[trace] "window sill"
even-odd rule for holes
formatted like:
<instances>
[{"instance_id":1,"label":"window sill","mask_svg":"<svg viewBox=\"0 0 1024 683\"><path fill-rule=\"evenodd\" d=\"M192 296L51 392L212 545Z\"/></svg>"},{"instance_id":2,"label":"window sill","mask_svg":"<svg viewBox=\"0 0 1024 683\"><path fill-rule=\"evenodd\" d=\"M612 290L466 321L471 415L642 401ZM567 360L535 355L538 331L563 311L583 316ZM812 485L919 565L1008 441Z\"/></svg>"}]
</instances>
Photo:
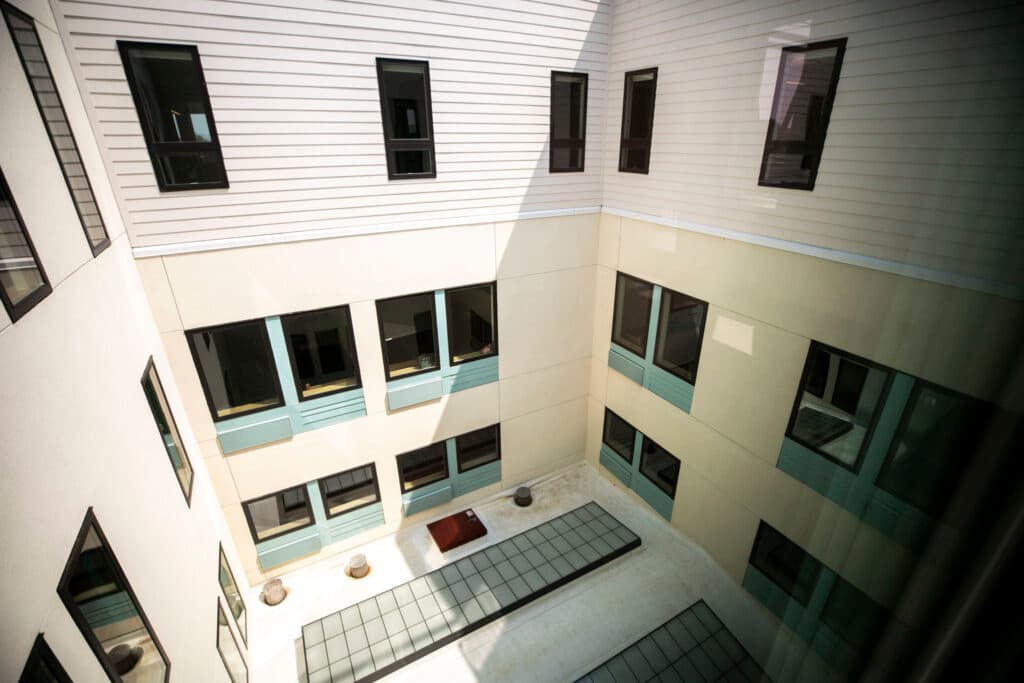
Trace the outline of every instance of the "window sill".
<instances>
[{"instance_id":1,"label":"window sill","mask_svg":"<svg viewBox=\"0 0 1024 683\"><path fill-rule=\"evenodd\" d=\"M390 380L387 384L387 393L388 409L395 410L437 399L444 395L453 393L496 381L498 377L498 356L494 355L405 379Z\"/></svg>"},{"instance_id":2,"label":"window sill","mask_svg":"<svg viewBox=\"0 0 1024 683\"><path fill-rule=\"evenodd\" d=\"M658 367L654 363L631 352L612 342L607 365L685 412L689 413L692 405L694 385Z\"/></svg>"}]
</instances>

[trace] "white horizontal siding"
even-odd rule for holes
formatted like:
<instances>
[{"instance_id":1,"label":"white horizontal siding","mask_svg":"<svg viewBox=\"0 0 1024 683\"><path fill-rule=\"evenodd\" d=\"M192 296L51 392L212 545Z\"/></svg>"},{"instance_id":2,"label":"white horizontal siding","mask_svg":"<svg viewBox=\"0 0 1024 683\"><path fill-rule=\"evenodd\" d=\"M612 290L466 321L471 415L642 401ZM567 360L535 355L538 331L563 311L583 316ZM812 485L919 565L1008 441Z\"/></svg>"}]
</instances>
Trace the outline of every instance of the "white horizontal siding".
<instances>
[{"instance_id":1,"label":"white horizontal siding","mask_svg":"<svg viewBox=\"0 0 1024 683\"><path fill-rule=\"evenodd\" d=\"M88 100L113 169L134 246L401 223L461 222L481 216L592 207L601 204L602 132L610 22L609 1L542 2L526 0L503 6L423 0L336 2L325 0L234 1L180 0L173 4L151 0L67 0L59 5L71 38ZM116 46L116 40L190 43L198 45L230 183L228 190L162 193L158 190ZM379 56L430 60L437 172L436 180L387 181L375 60ZM549 87L551 69L589 72L587 171L581 174L548 174Z\"/></svg>"},{"instance_id":2,"label":"white horizontal siding","mask_svg":"<svg viewBox=\"0 0 1024 683\"><path fill-rule=\"evenodd\" d=\"M832 249L1019 286L1024 283L1024 98L1024 46L1019 39L1024 13L1020 2L924 2L917 0L799 0L719 1L619 0L614 4L605 124L603 206L650 215L682 224L696 224ZM813 192L759 187L757 183L781 46L843 36L849 40L816 186ZM617 157L624 71L659 66L650 175L619 173Z\"/></svg>"}]
</instances>

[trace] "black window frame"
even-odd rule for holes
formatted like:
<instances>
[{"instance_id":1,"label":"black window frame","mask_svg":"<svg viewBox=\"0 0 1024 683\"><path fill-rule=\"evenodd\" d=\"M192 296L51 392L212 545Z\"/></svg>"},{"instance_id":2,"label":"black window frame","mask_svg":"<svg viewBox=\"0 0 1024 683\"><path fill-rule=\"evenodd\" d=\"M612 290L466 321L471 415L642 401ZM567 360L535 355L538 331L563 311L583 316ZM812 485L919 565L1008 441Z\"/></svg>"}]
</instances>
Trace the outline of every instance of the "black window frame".
<instances>
[{"instance_id":1,"label":"black window frame","mask_svg":"<svg viewBox=\"0 0 1024 683\"><path fill-rule=\"evenodd\" d=\"M3 14L28 82L45 128L49 138L80 222L85 237L93 256L97 256L112 244L90 179L65 107L41 40L32 17L14 7L7 2L0 0L0 10ZM50 80L54 87L54 95L68 130L68 134L79 164L98 217L104 238L94 245L86 227L85 218L70 179L52 130L50 120L44 115L44 104L37 91L19 42L14 36L16 30L10 21L10 15L16 16L29 24L36 37L37 44Z\"/></svg>"},{"instance_id":2,"label":"black window frame","mask_svg":"<svg viewBox=\"0 0 1024 683\"><path fill-rule=\"evenodd\" d=\"M782 47L769 119L758 180L758 186L813 191L821 161L838 83L848 38L844 37L799 45ZM769 155L779 150L769 148L772 144L772 135L777 124L775 118L775 109L784 77L786 55L822 49L826 49L836 47L836 55L827 93L823 102L821 115L823 122L820 139L813 141L782 143L774 143L784 149L788 144L798 147L803 144L813 150L813 164L806 183L797 183L785 181L771 182L765 179Z\"/></svg>"},{"instance_id":3,"label":"black window frame","mask_svg":"<svg viewBox=\"0 0 1024 683\"><path fill-rule=\"evenodd\" d=\"M380 101L388 180L397 180L423 178L437 178L437 160L435 150L435 138L433 125L431 84L428 60L401 59L376 57L376 65L379 97ZM414 65L423 67L425 98L424 106L425 110L427 134L426 138L408 139L389 138L389 131L395 130L387 103L384 75L384 65ZM396 173L393 167L392 151L421 151L429 150L431 161L431 171L422 173Z\"/></svg>"},{"instance_id":4,"label":"black window frame","mask_svg":"<svg viewBox=\"0 0 1024 683\"><path fill-rule=\"evenodd\" d=\"M216 600L217 606L217 634L215 642L216 648L224 666L229 680L233 683L235 682L226 658L220 646L220 634L221 616L225 619L224 623L236 649L238 651L245 673L245 678L243 683L247 683L250 679L248 666L244 653L248 650L239 647L233 631L230 625L232 620L228 620L228 616L219 598Z\"/></svg>"},{"instance_id":5,"label":"black window frame","mask_svg":"<svg viewBox=\"0 0 1024 683\"><path fill-rule=\"evenodd\" d=\"M627 464L632 465L634 460L634 453L636 442L636 436L640 433L638 429L622 417L617 413L606 406L605 409L605 414L602 420L602 439L601 443L614 453L627 462ZM633 430L633 441L628 458L625 456L607 441L607 434L608 430L609 416L616 418Z\"/></svg>"},{"instance_id":6,"label":"black window frame","mask_svg":"<svg viewBox=\"0 0 1024 683\"><path fill-rule=\"evenodd\" d=\"M396 467L398 471L400 488L400 493L405 494L450 479L451 473L448 462L446 441L435 442L422 447L403 452L395 456ZM400 461L401 457L424 450L439 447L442 455L441 460L444 467L444 476L435 480L409 488L406 488L405 474Z\"/></svg>"},{"instance_id":7,"label":"black window frame","mask_svg":"<svg viewBox=\"0 0 1024 683\"><path fill-rule=\"evenodd\" d=\"M654 283L621 271L616 271L616 277L615 288L613 296L613 311L611 333L611 342L641 358L646 358L646 353L649 342L651 316L653 311L653 307L654 291L656 286ZM625 278L650 287L651 295L648 300L646 317L647 321L647 328L644 333L643 344L643 348L638 354L635 350L615 339L615 325L618 313L619 291L621 280L620 278Z\"/></svg>"},{"instance_id":8,"label":"black window frame","mask_svg":"<svg viewBox=\"0 0 1024 683\"><path fill-rule=\"evenodd\" d=\"M214 112L209 96L205 75L197 45L191 44L117 40L117 46L142 132L146 143L147 151L153 166L155 178L160 192L171 192L193 190L223 189L230 187L215 121ZM142 114L145 110L129 54L132 49L149 50L178 50L191 53L198 72L202 95L207 109L209 130L211 138L210 142L156 142L147 122ZM203 183L181 184L170 184L166 182L158 161L159 156L169 156L204 153L213 151L218 156L223 180Z\"/></svg>"},{"instance_id":9,"label":"black window frame","mask_svg":"<svg viewBox=\"0 0 1024 683\"><path fill-rule=\"evenodd\" d=\"M620 143L618 151L618 171L625 173L649 174L653 141L653 128L657 89L658 73L659 69L657 66L625 72L620 133ZM626 104L629 94L630 78L649 73L653 75L653 91L651 106L648 118L648 128L649 134L647 138L637 139L627 138L626 131ZM623 162L623 151L628 148L646 149L646 163L643 169L628 169Z\"/></svg>"},{"instance_id":10,"label":"black window frame","mask_svg":"<svg viewBox=\"0 0 1024 683\"><path fill-rule=\"evenodd\" d=\"M498 309L497 280L450 288L444 291L445 303L445 316L446 330L448 337L448 360L451 367L473 362L499 355L498 328ZM490 285L492 294L492 302L494 313L494 320L492 325L493 349L491 353L460 361L455 361L451 347L452 329L452 317L450 313L451 293L466 289L477 288ZM438 331L435 324L435 336Z\"/></svg>"},{"instance_id":11,"label":"black window frame","mask_svg":"<svg viewBox=\"0 0 1024 683\"><path fill-rule=\"evenodd\" d=\"M501 462L502 458L501 435L501 427L500 422L490 425L461 434L453 437L457 473L461 474L489 465L495 462ZM464 469L458 446L458 439L465 436L478 432L492 429L495 431L496 454L496 458Z\"/></svg>"},{"instance_id":12,"label":"black window frame","mask_svg":"<svg viewBox=\"0 0 1024 683\"><path fill-rule=\"evenodd\" d=\"M225 601L228 605L228 612L231 613L237 629L242 638L243 644L247 645L247 632L249 617L248 607L245 602L239 585L224 551L223 544L219 542L218 565L218 584L221 588L221 593ZM233 585L238 593L238 598L243 607L243 611L246 615L244 624L244 628L239 627L238 618L234 616L230 603L223 584L220 580L220 567L221 563L225 567Z\"/></svg>"},{"instance_id":13,"label":"black window frame","mask_svg":"<svg viewBox=\"0 0 1024 683\"><path fill-rule=\"evenodd\" d=\"M695 386L698 373L709 308L709 303L685 293L662 286L662 292L659 304L658 319L655 326L655 344L653 352L652 363L656 366L683 381ZM659 363L658 359L660 346L658 340L662 313L664 309L666 292L693 300L703 306L704 310L698 335L695 358L696 366L690 379L684 377L674 370Z\"/></svg>"},{"instance_id":14,"label":"black window frame","mask_svg":"<svg viewBox=\"0 0 1024 683\"><path fill-rule=\"evenodd\" d=\"M349 304L338 305L317 309L295 312L280 316L285 343L298 402L315 400L353 390L362 388L361 374L355 340L351 312ZM291 341L285 326L285 320L292 317L313 314L326 313L343 309L347 324L348 340L351 348L355 383L350 386L308 397L303 397L303 390Z\"/></svg>"},{"instance_id":15,"label":"black window frame","mask_svg":"<svg viewBox=\"0 0 1024 683\"><path fill-rule=\"evenodd\" d=\"M678 490L678 486L679 478L682 473L682 464L681 459L676 456L670 451L648 436L640 431L641 437L641 442L639 454L639 462L637 468L637 472L664 494L674 501ZM645 473L643 469L645 453L645 445L648 441L657 448L676 460L679 464L676 480L673 484L671 492L666 491L659 483Z\"/></svg>"},{"instance_id":16,"label":"black window frame","mask_svg":"<svg viewBox=\"0 0 1024 683\"><path fill-rule=\"evenodd\" d=\"M315 525L316 521L310 497L305 483L287 487L271 493L242 501L242 508L252 537L255 544L259 544ZM259 539L249 508L249 504L262 501L271 498L277 498L292 490L301 490L305 500L305 507L309 520L306 524L288 529ZM278 506L283 508L279 499Z\"/></svg>"},{"instance_id":17,"label":"black window frame","mask_svg":"<svg viewBox=\"0 0 1024 683\"><path fill-rule=\"evenodd\" d=\"M382 503L381 498L379 482L375 463L371 462L353 467L322 477L317 480L318 489L321 496L321 503L323 507L326 518L330 519L343 516L372 505ZM325 480L356 470L367 468L371 468L375 493L375 500L360 505L337 513L331 513L327 500L328 496L325 484Z\"/></svg>"},{"instance_id":18,"label":"black window frame","mask_svg":"<svg viewBox=\"0 0 1024 683\"><path fill-rule=\"evenodd\" d=\"M763 520L759 520L759 524L749 556L748 563L767 578L771 583L797 603L806 607L813 595L817 585L821 578L822 572L826 569L824 564L805 549ZM805 558L798 572L803 570L804 564L808 560L813 562L812 568L809 572L809 579L808 584L810 588L804 599L793 593L801 591L791 591L778 582L774 577L754 562L759 544L764 542L764 535L774 534L780 537L786 542L791 544L803 553ZM794 580L794 587L799 584L799 576Z\"/></svg>"},{"instance_id":19,"label":"black window frame","mask_svg":"<svg viewBox=\"0 0 1024 683\"><path fill-rule=\"evenodd\" d=\"M36 249L32 241L14 197L1 167L0 170L0 191L7 196L16 223L35 262L35 266L39 273L43 284L16 304L11 303L5 287L0 286L0 298L6 310L12 324L19 320L23 317L52 292L52 287Z\"/></svg>"},{"instance_id":20,"label":"black window frame","mask_svg":"<svg viewBox=\"0 0 1024 683\"><path fill-rule=\"evenodd\" d=\"M52 675L60 683L74 683L46 641L42 632L37 635L18 680L21 683L36 683L34 679L28 678L30 664L34 661L40 661L45 667L46 671Z\"/></svg>"},{"instance_id":21,"label":"black window frame","mask_svg":"<svg viewBox=\"0 0 1024 683\"><path fill-rule=\"evenodd\" d=\"M572 72L551 70L551 89L549 101L549 173L585 172L585 165L587 107L589 96L589 72ZM555 138L555 120L554 93L558 76L582 77L583 95L581 106L582 125L579 138ZM555 148L579 149L580 154L578 167L569 166L556 168L555 161Z\"/></svg>"},{"instance_id":22,"label":"black window frame","mask_svg":"<svg viewBox=\"0 0 1024 683\"><path fill-rule=\"evenodd\" d=\"M873 436L889 393L895 374L894 370L881 364L817 341L812 340L809 347L784 436L829 461L855 474L859 473L868 446ZM813 362L812 358L816 350L823 350L831 354L848 358L860 364L885 372L887 376L880 393L877 408L868 425L855 462L852 466L845 463L815 446L811 445L794 435L793 431L802 399L803 388L812 369Z\"/></svg>"},{"instance_id":23,"label":"black window frame","mask_svg":"<svg viewBox=\"0 0 1024 683\"><path fill-rule=\"evenodd\" d=\"M181 441L180 447L181 455L188 467L190 473L188 490L184 489L175 471L175 479L184 493L187 507L191 507L191 499L194 488L195 470L187 454L181 432L171 411L169 402L153 358L151 355L140 381L145 395L146 385L149 380L150 370L156 378L156 388L163 397L168 406L168 410L165 419L170 422ZM163 445L163 436L159 429L157 424L157 434ZM176 469L171 461L172 471ZM154 416L154 424L157 417Z\"/></svg>"},{"instance_id":24,"label":"black window frame","mask_svg":"<svg viewBox=\"0 0 1024 683\"><path fill-rule=\"evenodd\" d=\"M385 382L391 382L432 372L441 372L441 356L439 340L437 306L435 290L430 290L384 298L375 300L375 305L377 316L378 328L382 354ZM382 305L395 300L420 296L430 295L430 307L432 319L432 328L435 351L438 366L404 374L399 377L391 378L390 374L386 342L383 328Z\"/></svg>"},{"instance_id":25,"label":"black window frame","mask_svg":"<svg viewBox=\"0 0 1024 683\"><path fill-rule=\"evenodd\" d=\"M95 635L91 627L69 591L69 584L73 574L73 570L81 554L89 530L93 529L99 539L110 568L116 579L122 583L151 639L166 666L163 682L167 683L170 679L172 664L130 583L96 517L93 507L89 506L57 586L57 592L69 614L98 660L100 665L113 683L119 683L122 679L108 659L103 647Z\"/></svg>"},{"instance_id":26,"label":"black window frame","mask_svg":"<svg viewBox=\"0 0 1024 683\"><path fill-rule=\"evenodd\" d=\"M258 318L186 330L185 334L190 351L203 391L211 417L215 423L282 407L285 403L279 374L273 354L271 343L264 319ZM277 404L270 406L261 407L221 417L217 417L217 410L213 401L201 363L194 342L195 336L204 333L255 323L259 323L260 335L265 344L266 358L269 369L273 377L276 394Z\"/></svg>"}]
</instances>

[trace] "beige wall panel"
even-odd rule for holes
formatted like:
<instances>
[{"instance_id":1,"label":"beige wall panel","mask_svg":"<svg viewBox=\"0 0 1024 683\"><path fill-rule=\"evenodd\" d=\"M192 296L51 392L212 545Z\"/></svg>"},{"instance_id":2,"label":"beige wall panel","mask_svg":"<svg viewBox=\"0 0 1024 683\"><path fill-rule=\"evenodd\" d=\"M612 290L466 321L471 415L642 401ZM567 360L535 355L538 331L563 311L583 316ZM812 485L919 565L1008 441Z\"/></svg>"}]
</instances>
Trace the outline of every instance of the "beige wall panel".
<instances>
[{"instance_id":1,"label":"beige wall panel","mask_svg":"<svg viewBox=\"0 0 1024 683\"><path fill-rule=\"evenodd\" d=\"M501 414L502 420L507 420L524 414L586 396L589 390L591 366L591 358L581 358L538 370L505 378L500 382Z\"/></svg>"},{"instance_id":2,"label":"beige wall panel","mask_svg":"<svg viewBox=\"0 0 1024 683\"><path fill-rule=\"evenodd\" d=\"M595 263L597 252L597 229L599 214L584 214L580 215L542 218L499 223L494 226L498 278L507 278L591 265Z\"/></svg>"},{"instance_id":3,"label":"beige wall panel","mask_svg":"<svg viewBox=\"0 0 1024 683\"><path fill-rule=\"evenodd\" d=\"M183 328L176 304L164 266L162 258L139 259L135 261L158 331L162 333L181 331Z\"/></svg>"},{"instance_id":4,"label":"beige wall panel","mask_svg":"<svg viewBox=\"0 0 1024 683\"><path fill-rule=\"evenodd\" d=\"M598 227L598 241L597 264L613 269L617 268L619 260L619 247L621 218L615 215L601 212Z\"/></svg>"},{"instance_id":5,"label":"beige wall panel","mask_svg":"<svg viewBox=\"0 0 1024 683\"><path fill-rule=\"evenodd\" d=\"M617 271L599 265L596 270L594 293L594 318L592 348L592 352L595 357L607 360L611 342L611 333L614 310L614 301Z\"/></svg>"},{"instance_id":6,"label":"beige wall panel","mask_svg":"<svg viewBox=\"0 0 1024 683\"><path fill-rule=\"evenodd\" d=\"M588 418L587 399L581 398L502 422L502 483L508 488L563 466L582 456L586 442L585 436Z\"/></svg>"},{"instance_id":7,"label":"beige wall panel","mask_svg":"<svg viewBox=\"0 0 1024 683\"><path fill-rule=\"evenodd\" d=\"M380 332L375 302L367 300L350 303L350 310L360 375L367 413L379 413L387 411L386 394L386 382L384 371Z\"/></svg>"},{"instance_id":8,"label":"beige wall panel","mask_svg":"<svg viewBox=\"0 0 1024 683\"><path fill-rule=\"evenodd\" d=\"M173 378L180 394L186 417L197 439L202 442L217 438L215 428L203 391L198 374L185 335L179 332L163 333L161 339L173 373Z\"/></svg>"}]
</instances>

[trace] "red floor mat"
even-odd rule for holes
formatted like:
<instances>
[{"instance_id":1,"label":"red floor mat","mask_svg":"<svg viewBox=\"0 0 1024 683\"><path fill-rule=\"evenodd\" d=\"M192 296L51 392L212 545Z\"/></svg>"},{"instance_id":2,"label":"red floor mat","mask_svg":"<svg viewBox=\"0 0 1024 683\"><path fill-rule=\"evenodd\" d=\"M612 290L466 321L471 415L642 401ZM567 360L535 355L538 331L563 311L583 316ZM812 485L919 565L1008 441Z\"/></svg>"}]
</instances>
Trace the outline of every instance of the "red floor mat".
<instances>
[{"instance_id":1,"label":"red floor mat","mask_svg":"<svg viewBox=\"0 0 1024 683\"><path fill-rule=\"evenodd\" d=\"M445 552L486 535L487 529L476 515L472 509L467 509L431 523L426 526L441 552Z\"/></svg>"}]
</instances>

